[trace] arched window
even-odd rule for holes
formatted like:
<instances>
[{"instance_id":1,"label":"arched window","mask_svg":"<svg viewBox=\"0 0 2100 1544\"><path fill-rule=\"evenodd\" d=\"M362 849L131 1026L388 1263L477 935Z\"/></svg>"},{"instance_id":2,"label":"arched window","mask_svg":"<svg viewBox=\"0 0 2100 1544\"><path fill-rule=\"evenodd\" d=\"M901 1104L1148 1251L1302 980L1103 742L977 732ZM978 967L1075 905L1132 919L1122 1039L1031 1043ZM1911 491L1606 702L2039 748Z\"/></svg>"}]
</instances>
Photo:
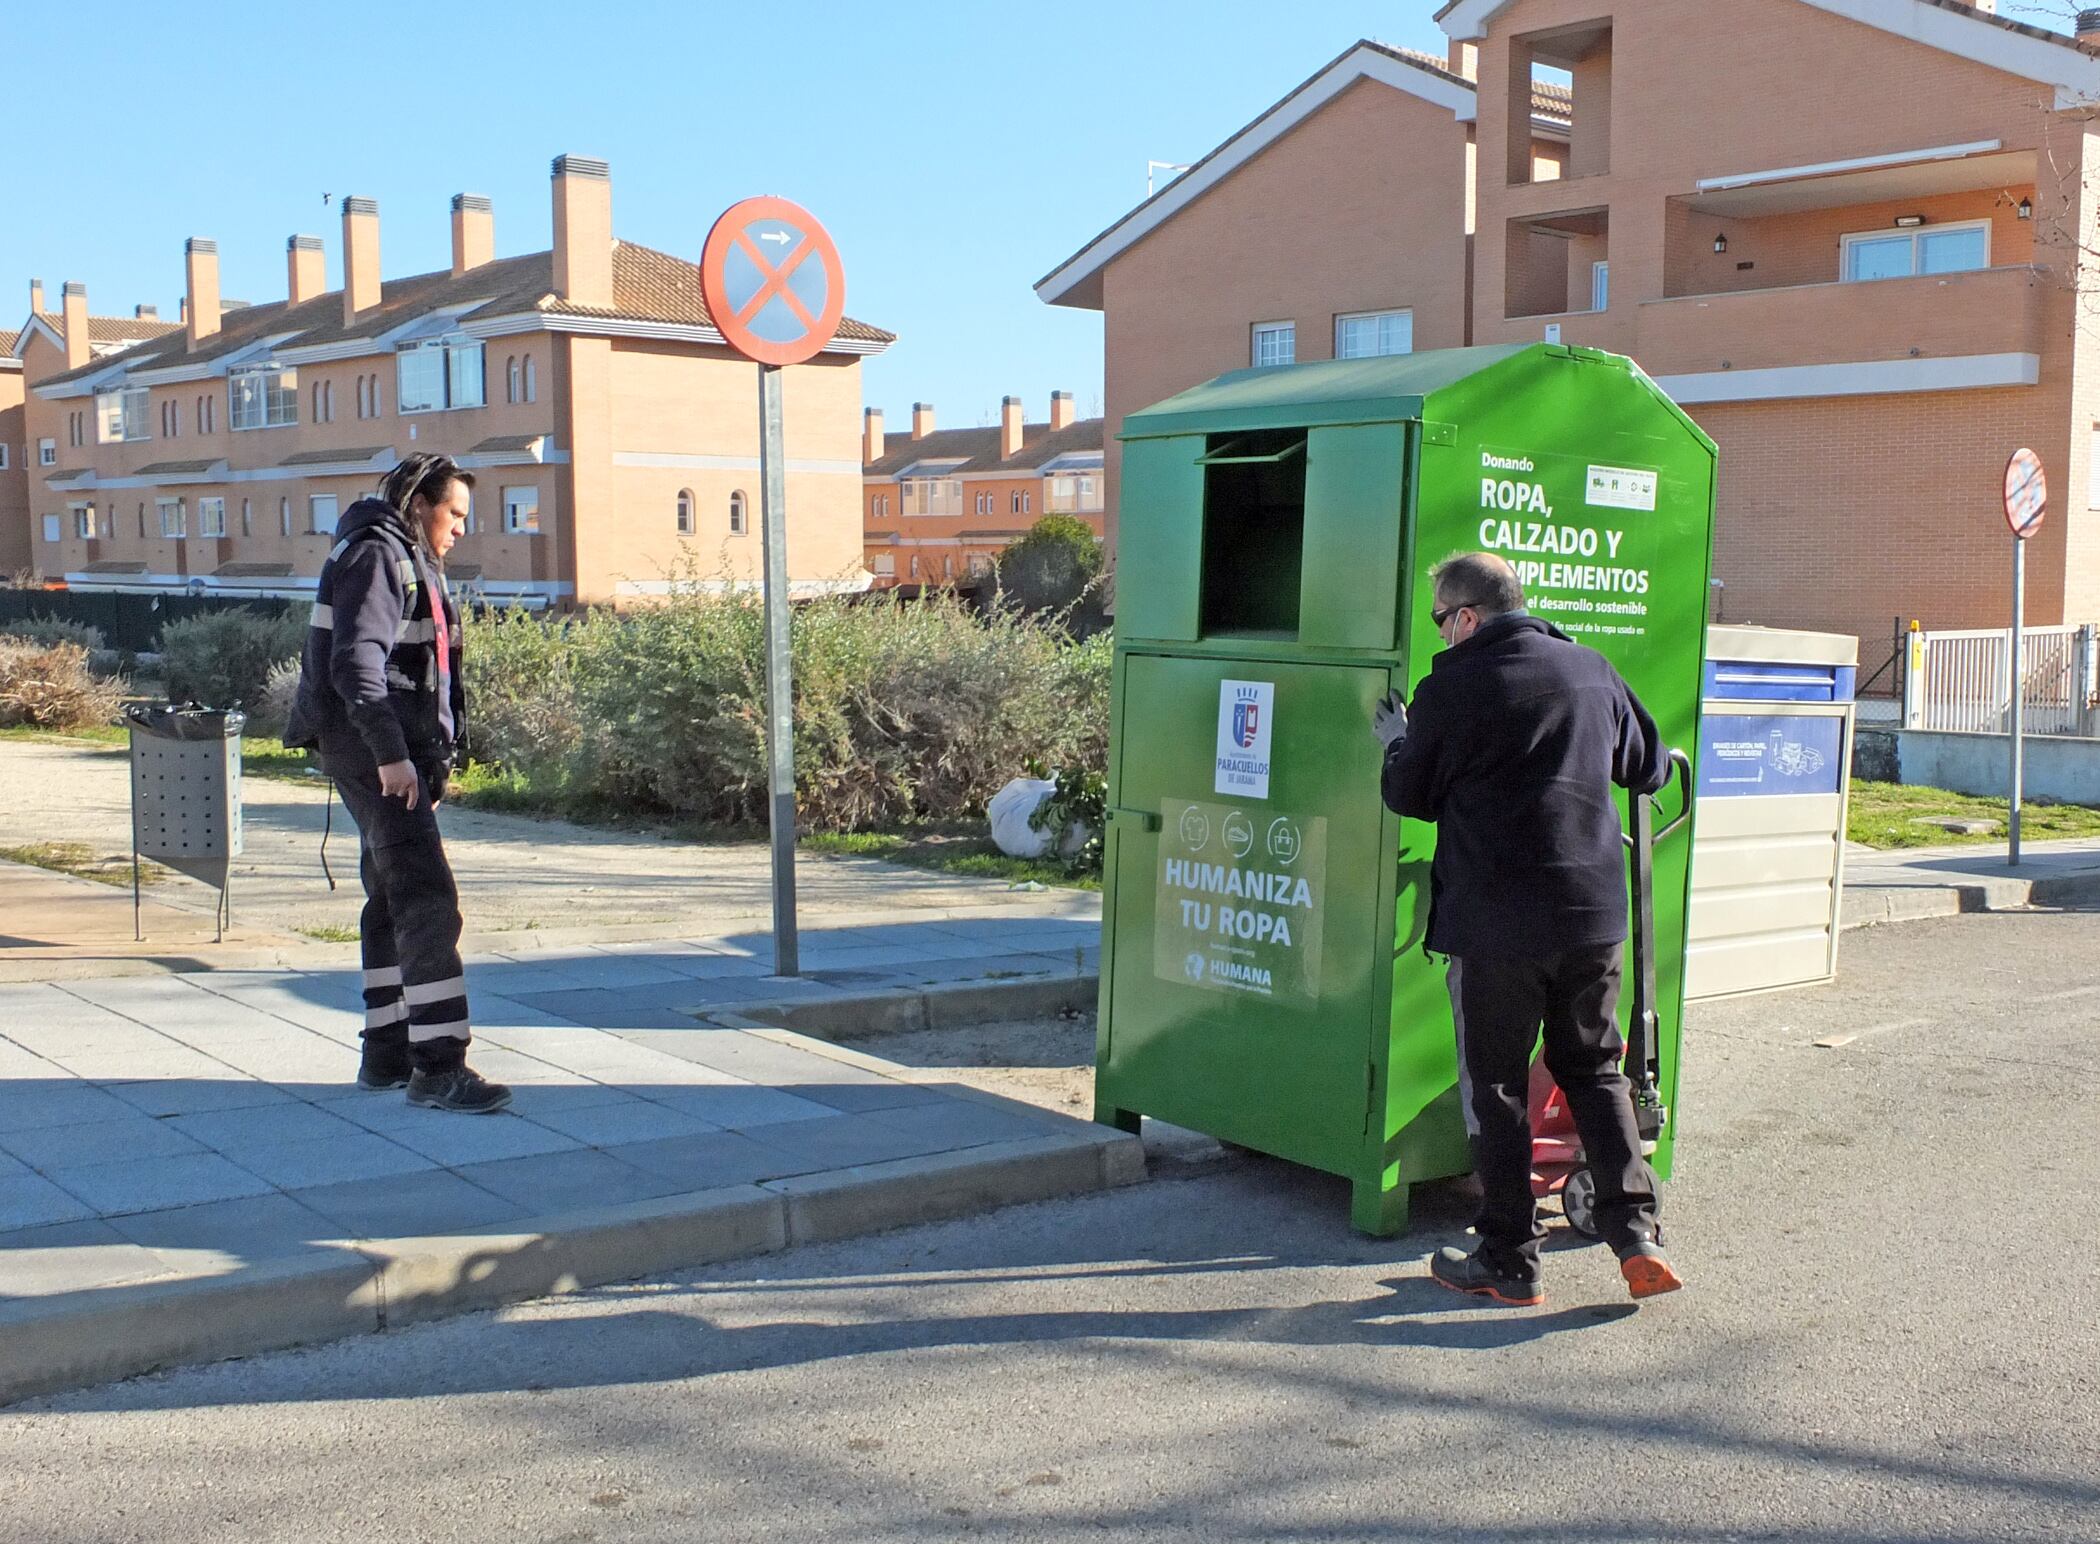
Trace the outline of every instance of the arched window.
<instances>
[{"instance_id":1,"label":"arched window","mask_svg":"<svg viewBox=\"0 0 2100 1544\"><path fill-rule=\"evenodd\" d=\"M534 360L528 353L523 360L523 401L536 402L536 370Z\"/></svg>"},{"instance_id":2,"label":"arched window","mask_svg":"<svg viewBox=\"0 0 2100 1544\"><path fill-rule=\"evenodd\" d=\"M695 503L694 496L690 490L680 490L676 500L676 530L679 535L691 535L695 533Z\"/></svg>"},{"instance_id":3,"label":"arched window","mask_svg":"<svg viewBox=\"0 0 2100 1544\"><path fill-rule=\"evenodd\" d=\"M359 374L356 383L356 411L360 419L369 417L368 377Z\"/></svg>"},{"instance_id":4,"label":"arched window","mask_svg":"<svg viewBox=\"0 0 2100 1544\"><path fill-rule=\"evenodd\" d=\"M731 493L729 504L729 532L733 535L742 535L747 533L747 502L745 494L741 490Z\"/></svg>"},{"instance_id":5,"label":"arched window","mask_svg":"<svg viewBox=\"0 0 2100 1544\"><path fill-rule=\"evenodd\" d=\"M288 497L280 497L280 525L281 535L290 536L292 532L290 501Z\"/></svg>"},{"instance_id":6,"label":"arched window","mask_svg":"<svg viewBox=\"0 0 2100 1544\"><path fill-rule=\"evenodd\" d=\"M517 356L509 356L506 365L506 400L512 404L521 401L522 380L519 362Z\"/></svg>"},{"instance_id":7,"label":"arched window","mask_svg":"<svg viewBox=\"0 0 2100 1544\"><path fill-rule=\"evenodd\" d=\"M244 497L241 502L241 535L245 537L252 536L252 520L251 501Z\"/></svg>"}]
</instances>

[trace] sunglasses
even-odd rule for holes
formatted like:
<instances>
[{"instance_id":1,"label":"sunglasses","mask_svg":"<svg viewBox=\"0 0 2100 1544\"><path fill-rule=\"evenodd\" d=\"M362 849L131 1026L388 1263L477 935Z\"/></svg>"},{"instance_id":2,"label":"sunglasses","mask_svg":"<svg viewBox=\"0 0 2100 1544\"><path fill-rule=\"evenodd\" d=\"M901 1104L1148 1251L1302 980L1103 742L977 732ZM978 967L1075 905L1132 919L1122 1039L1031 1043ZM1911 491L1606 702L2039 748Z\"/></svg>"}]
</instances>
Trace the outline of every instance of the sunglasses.
<instances>
[{"instance_id":1,"label":"sunglasses","mask_svg":"<svg viewBox=\"0 0 2100 1544\"><path fill-rule=\"evenodd\" d=\"M1440 609L1433 609L1431 615L1433 624L1440 632L1452 617L1462 610L1475 608L1476 602L1462 602Z\"/></svg>"}]
</instances>

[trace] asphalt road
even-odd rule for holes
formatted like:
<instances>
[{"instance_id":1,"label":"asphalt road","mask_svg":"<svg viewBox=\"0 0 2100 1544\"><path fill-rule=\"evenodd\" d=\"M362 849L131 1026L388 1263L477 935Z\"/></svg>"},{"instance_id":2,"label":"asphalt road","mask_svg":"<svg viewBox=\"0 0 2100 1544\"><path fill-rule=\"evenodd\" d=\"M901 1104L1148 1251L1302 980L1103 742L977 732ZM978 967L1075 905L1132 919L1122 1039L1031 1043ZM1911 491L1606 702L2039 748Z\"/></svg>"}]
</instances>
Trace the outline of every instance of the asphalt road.
<instances>
[{"instance_id":1,"label":"asphalt road","mask_svg":"<svg viewBox=\"0 0 2100 1544\"><path fill-rule=\"evenodd\" d=\"M1456 1196L1417 1200L1417 1230L1389 1245L1351 1235L1341 1184L1260 1159L1076 1202L1051 1204L305 1351L169 1374L0 1411L0 1538L41 1543L352 1540L1102 1540L1808 1541L1812 1544L2100 1538L2100 1294L2093 1254L2100 1156L2093 1063L2100 1052L2100 916L2020 915L1945 920L1848 936L1842 987L1713 1005L1696 1012L1668 1221L1689 1291L1633 1311L1600 1249L1554 1252L1543 1310L1478 1309L1422 1280L1422 1257L1463 1225Z\"/></svg>"}]
</instances>

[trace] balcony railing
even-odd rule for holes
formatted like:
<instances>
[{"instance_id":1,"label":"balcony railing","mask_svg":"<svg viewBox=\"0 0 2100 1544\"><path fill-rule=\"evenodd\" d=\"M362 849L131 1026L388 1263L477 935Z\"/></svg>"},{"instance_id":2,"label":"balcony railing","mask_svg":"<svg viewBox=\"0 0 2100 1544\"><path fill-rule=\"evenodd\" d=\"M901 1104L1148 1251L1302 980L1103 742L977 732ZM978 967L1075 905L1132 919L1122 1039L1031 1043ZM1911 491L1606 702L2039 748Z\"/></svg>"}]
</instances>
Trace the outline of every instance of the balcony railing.
<instances>
[{"instance_id":1,"label":"balcony railing","mask_svg":"<svg viewBox=\"0 0 2100 1544\"><path fill-rule=\"evenodd\" d=\"M2021 265L1947 274L1861 282L1845 282L1678 297L1639 304L1634 353L1652 376L1909 358L2041 352L2048 303L2058 279L2045 267Z\"/></svg>"}]
</instances>

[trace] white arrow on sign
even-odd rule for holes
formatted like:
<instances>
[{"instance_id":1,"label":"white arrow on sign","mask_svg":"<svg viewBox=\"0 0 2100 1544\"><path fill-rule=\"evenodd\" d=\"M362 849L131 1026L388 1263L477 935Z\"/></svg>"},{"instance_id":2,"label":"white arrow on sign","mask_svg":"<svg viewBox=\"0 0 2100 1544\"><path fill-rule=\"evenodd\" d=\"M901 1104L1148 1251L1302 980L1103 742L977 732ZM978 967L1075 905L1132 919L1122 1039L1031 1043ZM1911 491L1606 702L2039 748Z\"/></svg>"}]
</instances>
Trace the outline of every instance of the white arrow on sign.
<instances>
[{"instance_id":1,"label":"white arrow on sign","mask_svg":"<svg viewBox=\"0 0 2100 1544\"><path fill-rule=\"evenodd\" d=\"M791 239L790 235L784 231L759 232L758 240L776 242L784 244L788 243Z\"/></svg>"}]
</instances>

